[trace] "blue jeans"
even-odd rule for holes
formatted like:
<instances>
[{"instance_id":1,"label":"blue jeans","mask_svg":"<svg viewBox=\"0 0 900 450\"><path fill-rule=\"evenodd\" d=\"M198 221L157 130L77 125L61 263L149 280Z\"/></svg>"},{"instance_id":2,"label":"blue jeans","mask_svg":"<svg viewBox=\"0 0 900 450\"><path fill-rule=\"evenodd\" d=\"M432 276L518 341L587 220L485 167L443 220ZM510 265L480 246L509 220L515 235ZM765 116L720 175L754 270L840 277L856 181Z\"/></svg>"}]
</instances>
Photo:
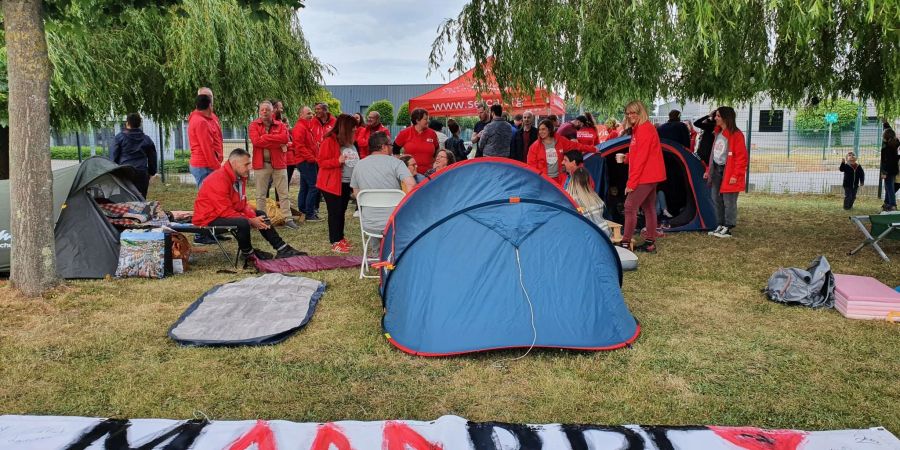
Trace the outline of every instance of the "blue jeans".
<instances>
[{"instance_id":1,"label":"blue jeans","mask_svg":"<svg viewBox=\"0 0 900 450\"><path fill-rule=\"evenodd\" d=\"M895 181L893 175L885 178L884 183L884 204L889 206L896 207L897 205L895 187Z\"/></svg>"},{"instance_id":2,"label":"blue jeans","mask_svg":"<svg viewBox=\"0 0 900 450\"><path fill-rule=\"evenodd\" d=\"M316 216L316 212L320 199L320 193L316 186L318 167L316 163L310 162L301 162L296 166L300 176L300 186L297 203L299 209L307 218Z\"/></svg>"},{"instance_id":3,"label":"blue jeans","mask_svg":"<svg viewBox=\"0 0 900 450\"><path fill-rule=\"evenodd\" d=\"M196 181L198 190L204 179L212 173L213 169L208 168L204 167L198 167L190 166L189 169L191 174L192 174Z\"/></svg>"}]
</instances>

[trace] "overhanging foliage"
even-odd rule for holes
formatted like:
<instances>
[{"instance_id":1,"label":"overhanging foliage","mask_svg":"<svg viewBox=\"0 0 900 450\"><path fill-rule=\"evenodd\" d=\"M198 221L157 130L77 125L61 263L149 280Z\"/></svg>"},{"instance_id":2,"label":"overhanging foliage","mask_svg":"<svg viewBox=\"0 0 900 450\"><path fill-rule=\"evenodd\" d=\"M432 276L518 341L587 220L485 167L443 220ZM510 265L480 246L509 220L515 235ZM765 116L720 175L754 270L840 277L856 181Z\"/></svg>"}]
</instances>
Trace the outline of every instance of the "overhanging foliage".
<instances>
[{"instance_id":1,"label":"overhanging foliage","mask_svg":"<svg viewBox=\"0 0 900 450\"><path fill-rule=\"evenodd\" d=\"M874 100L883 114L898 115L900 109L900 0L804 0L650 0L626 2L611 0L551 0L540 2L521 0L471 0L456 18L444 22L433 44L430 62L435 69L448 55L457 71L495 55L493 70L500 86L527 89L542 86L582 97L587 105L618 109L634 98L650 101L660 97L727 102L747 102L765 93L776 103L792 107L814 97L828 98L849 97Z\"/></svg>"}]
</instances>

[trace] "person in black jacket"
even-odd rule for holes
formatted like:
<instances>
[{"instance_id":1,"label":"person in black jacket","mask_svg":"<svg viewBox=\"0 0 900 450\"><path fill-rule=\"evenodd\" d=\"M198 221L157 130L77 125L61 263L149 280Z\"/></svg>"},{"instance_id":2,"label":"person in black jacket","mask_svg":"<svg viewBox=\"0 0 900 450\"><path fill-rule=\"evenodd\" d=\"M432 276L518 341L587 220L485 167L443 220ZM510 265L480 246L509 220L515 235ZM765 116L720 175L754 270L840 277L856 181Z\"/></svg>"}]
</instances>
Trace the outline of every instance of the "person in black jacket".
<instances>
[{"instance_id":1,"label":"person in black jacket","mask_svg":"<svg viewBox=\"0 0 900 450\"><path fill-rule=\"evenodd\" d=\"M895 132L886 121L884 123L883 139L880 157L880 167L881 177L884 181L884 203L881 208L885 211L893 211L897 209L895 179L900 171L900 154L898 154L900 143Z\"/></svg>"},{"instance_id":2,"label":"person in black jacket","mask_svg":"<svg viewBox=\"0 0 900 450\"><path fill-rule=\"evenodd\" d=\"M857 158L853 152L849 152L841 163L839 169L843 174L843 181L842 185L845 193L843 208L846 210L851 210L856 198L858 187L864 185L865 173L861 165L857 164Z\"/></svg>"},{"instance_id":3,"label":"person in black jacket","mask_svg":"<svg viewBox=\"0 0 900 450\"><path fill-rule=\"evenodd\" d=\"M536 141L538 137L538 133L537 129L534 125L534 115L532 111L524 111L522 125L513 135L510 150L509 158L525 163L527 159L528 150L532 143Z\"/></svg>"},{"instance_id":4,"label":"person in black jacket","mask_svg":"<svg viewBox=\"0 0 900 450\"><path fill-rule=\"evenodd\" d=\"M690 150L690 133L686 125L681 122L681 114L679 110L671 110L669 113L669 120L667 123L660 125L657 129L660 139L665 139L679 143L685 150Z\"/></svg>"},{"instance_id":5,"label":"person in black jacket","mask_svg":"<svg viewBox=\"0 0 900 450\"><path fill-rule=\"evenodd\" d=\"M453 153L454 158L457 162L466 160L468 157L468 153L463 142L459 136L460 128L458 123L453 119L448 119L447 124L451 135L445 142L443 147Z\"/></svg>"},{"instance_id":6,"label":"person in black jacket","mask_svg":"<svg viewBox=\"0 0 900 450\"><path fill-rule=\"evenodd\" d=\"M126 129L115 136L110 158L115 164L131 166L134 170L134 177L131 181L146 200L149 184L149 179L157 173L157 154L155 146L151 139L142 132L142 119L139 113L129 113L126 120Z\"/></svg>"},{"instance_id":7,"label":"person in black jacket","mask_svg":"<svg viewBox=\"0 0 900 450\"><path fill-rule=\"evenodd\" d=\"M705 165L708 165L715 137L714 131L715 127L715 119L716 111L712 111L709 115L701 117L694 122L694 126L702 131L700 141L696 152L698 156Z\"/></svg>"}]
</instances>

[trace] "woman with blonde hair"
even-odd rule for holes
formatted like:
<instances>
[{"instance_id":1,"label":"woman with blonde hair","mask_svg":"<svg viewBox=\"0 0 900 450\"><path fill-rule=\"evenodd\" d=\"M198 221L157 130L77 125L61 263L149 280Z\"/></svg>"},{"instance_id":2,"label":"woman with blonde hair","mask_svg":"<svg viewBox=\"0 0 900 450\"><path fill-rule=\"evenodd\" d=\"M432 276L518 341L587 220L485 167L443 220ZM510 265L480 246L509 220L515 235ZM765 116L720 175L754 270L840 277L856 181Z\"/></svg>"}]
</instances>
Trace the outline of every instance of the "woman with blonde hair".
<instances>
[{"instance_id":1,"label":"woman with blonde hair","mask_svg":"<svg viewBox=\"0 0 900 450\"><path fill-rule=\"evenodd\" d=\"M600 228L607 236L611 236L611 231L604 217L605 208L605 204L591 187L591 179L586 169L582 167L577 167L570 176L570 181L565 189L576 202L581 210L582 215Z\"/></svg>"},{"instance_id":2,"label":"woman with blonde hair","mask_svg":"<svg viewBox=\"0 0 900 450\"><path fill-rule=\"evenodd\" d=\"M666 180L666 174L661 145L656 128L650 120L646 107L639 101L631 101L625 108L625 124L628 128L632 137L627 158L624 163L628 165L628 179L626 185L624 211L625 220L621 245L629 249L633 248L631 240L637 225L637 214L639 208L644 211L646 234L644 243L634 250L656 253L655 241L657 236L656 191L657 184Z\"/></svg>"}]
</instances>

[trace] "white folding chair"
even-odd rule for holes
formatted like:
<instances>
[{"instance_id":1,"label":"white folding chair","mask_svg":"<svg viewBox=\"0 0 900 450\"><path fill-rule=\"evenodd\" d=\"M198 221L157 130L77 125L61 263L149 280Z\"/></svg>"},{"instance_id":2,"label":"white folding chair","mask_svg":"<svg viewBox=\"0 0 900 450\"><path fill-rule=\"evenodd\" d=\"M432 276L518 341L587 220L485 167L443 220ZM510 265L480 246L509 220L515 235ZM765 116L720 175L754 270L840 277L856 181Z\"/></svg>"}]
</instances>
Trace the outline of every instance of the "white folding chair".
<instances>
[{"instance_id":1,"label":"white folding chair","mask_svg":"<svg viewBox=\"0 0 900 450\"><path fill-rule=\"evenodd\" d=\"M382 231L374 232L367 231L363 226L366 215L365 208L393 208L397 206L406 194L401 190L397 189L368 189L359 191L356 198L359 212L359 220L362 239L362 260L360 270L360 279L365 278L378 278L378 275L368 275L370 263L378 262L378 258L369 258L369 252L370 242L374 239L383 240Z\"/></svg>"}]
</instances>

